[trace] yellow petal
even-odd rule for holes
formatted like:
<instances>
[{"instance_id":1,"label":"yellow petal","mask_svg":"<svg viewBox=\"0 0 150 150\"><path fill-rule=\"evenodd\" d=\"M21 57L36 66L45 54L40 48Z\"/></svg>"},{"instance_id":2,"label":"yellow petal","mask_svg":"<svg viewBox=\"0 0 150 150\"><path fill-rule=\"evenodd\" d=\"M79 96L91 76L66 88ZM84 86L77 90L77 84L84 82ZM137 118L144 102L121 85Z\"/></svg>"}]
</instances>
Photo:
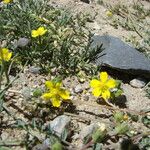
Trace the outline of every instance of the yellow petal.
<instances>
[{"instance_id":1,"label":"yellow petal","mask_svg":"<svg viewBox=\"0 0 150 150\"><path fill-rule=\"evenodd\" d=\"M34 38L39 36L38 32L36 30L32 30L31 36L34 37Z\"/></svg>"},{"instance_id":2,"label":"yellow petal","mask_svg":"<svg viewBox=\"0 0 150 150\"><path fill-rule=\"evenodd\" d=\"M106 14L108 17L112 17L113 15L111 11L107 11Z\"/></svg>"},{"instance_id":3,"label":"yellow petal","mask_svg":"<svg viewBox=\"0 0 150 150\"><path fill-rule=\"evenodd\" d=\"M46 80L45 85L47 88L48 89L53 89L54 87L54 83L51 81L47 81Z\"/></svg>"},{"instance_id":4,"label":"yellow petal","mask_svg":"<svg viewBox=\"0 0 150 150\"><path fill-rule=\"evenodd\" d=\"M92 81L91 79L90 85L92 88L96 88L101 86L101 82L99 80L95 79L93 79Z\"/></svg>"},{"instance_id":5,"label":"yellow petal","mask_svg":"<svg viewBox=\"0 0 150 150\"><path fill-rule=\"evenodd\" d=\"M12 53L13 52L8 52L10 51L6 48L2 48L0 54L0 59L2 60L3 59L5 61L9 61L11 59Z\"/></svg>"},{"instance_id":6,"label":"yellow petal","mask_svg":"<svg viewBox=\"0 0 150 150\"><path fill-rule=\"evenodd\" d=\"M11 59L12 53L13 52L9 52L4 59L5 61L9 61Z\"/></svg>"},{"instance_id":7,"label":"yellow petal","mask_svg":"<svg viewBox=\"0 0 150 150\"><path fill-rule=\"evenodd\" d=\"M42 96L42 98L46 100L50 100L52 96L52 94L50 93L44 93Z\"/></svg>"},{"instance_id":8,"label":"yellow petal","mask_svg":"<svg viewBox=\"0 0 150 150\"><path fill-rule=\"evenodd\" d=\"M107 72L101 72L100 75L100 79L103 83L107 81L108 80L108 76Z\"/></svg>"},{"instance_id":9,"label":"yellow petal","mask_svg":"<svg viewBox=\"0 0 150 150\"><path fill-rule=\"evenodd\" d=\"M94 88L92 92L92 93L95 97L99 97L100 96L102 92L101 89L97 88Z\"/></svg>"},{"instance_id":10,"label":"yellow petal","mask_svg":"<svg viewBox=\"0 0 150 150\"><path fill-rule=\"evenodd\" d=\"M116 85L116 81L113 79L112 79L108 80L109 81L105 84L110 88L114 88Z\"/></svg>"},{"instance_id":11,"label":"yellow petal","mask_svg":"<svg viewBox=\"0 0 150 150\"><path fill-rule=\"evenodd\" d=\"M108 90L104 90L106 91L102 92L102 98L104 98L106 100L110 98L110 91Z\"/></svg>"},{"instance_id":12,"label":"yellow petal","mask_svg":"<svg viewBox=\"0 0 150 150\"><path fill-rule=\"evenodd\" d=\"M37 30L37 31L40 36L44 35L47 31L48 30L44 29L44 27L39 27Z\"/></svg>"},{"instance_id":13,"label":"yellow petal","mask_svg":"<svg viewBox=\"0 0 150 150\"><path fill-rule=\"evenodd\" d=\"M70 99L70 94L67 90L61 89L59 92L59 96L63 99L65 100Z\"/></svg>"},{"instance_id":14,"label":"yellow petal","mask_svg":"<svg viewBox=\"0 0 150 150\"><path fill-rule=\"evenodd\" d=\"M56 86L57 89L61 87L62 86L62 82L58 82L57 81Z\"/></svg>"},{"instance_id":15,"label":"yellow petal","mask_svg":"<svg viewBox=\"0 0 150 150\"><path fill-rule=\"evenodd\" d=\"M61 103L61 102L58 98L54 97L51 99L52 106L53 105L55 107L60 107Z\"/></svg>"},{"instance_id":16,"label":"yellow petal","mask_svg":"<svg viewBox=\"0 0 150 150\"><path fill-rule=\"evenodd\" d=\"M7 4L11 2L13 0L3 0L3 3Z\"/></svg>"}]
</instances>

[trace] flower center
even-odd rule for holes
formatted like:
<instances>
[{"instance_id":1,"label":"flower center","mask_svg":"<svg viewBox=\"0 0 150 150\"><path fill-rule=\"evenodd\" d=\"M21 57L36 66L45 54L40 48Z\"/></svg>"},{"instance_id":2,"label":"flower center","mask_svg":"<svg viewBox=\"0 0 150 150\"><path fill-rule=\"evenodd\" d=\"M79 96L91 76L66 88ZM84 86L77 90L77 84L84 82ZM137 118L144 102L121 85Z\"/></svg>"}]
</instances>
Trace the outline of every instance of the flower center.
<instances>
[{"instance_id":1,"label":"flower center","mask_svg":"<svg viewBox=\"0 0 150 150\"><path fill-rule=\"evenodd\" d=\"M108 91L108 86L104 84L102 86L102 92L106 91L107 89Z\"/></svg>"}]
</instances>

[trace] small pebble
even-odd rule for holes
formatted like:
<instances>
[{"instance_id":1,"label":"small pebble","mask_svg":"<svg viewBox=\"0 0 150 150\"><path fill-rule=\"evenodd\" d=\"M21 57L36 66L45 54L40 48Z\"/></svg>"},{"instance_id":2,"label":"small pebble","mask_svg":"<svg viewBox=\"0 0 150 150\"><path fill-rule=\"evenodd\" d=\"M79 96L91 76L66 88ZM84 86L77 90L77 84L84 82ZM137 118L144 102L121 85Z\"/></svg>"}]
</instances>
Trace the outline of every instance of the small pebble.
<instances>
[{"instance_id":1,"label":"small pebble","mask_svg":"<svg viewBox=\"0 0 150 150\"><path fill-rule=\"evenodd\" d=\"M17 42L17 47L24 47L28 45L30 41L28 38L20 38Z\"/></svg>"},{"instance_id":2,"label":"small pebble","mask_svg":"<svg viewBox=\"0 0 150 150\"><path fill-rule=\"evenodd\" d=\"M16 95L12 92L8 94L10 97L14 97L12 96Z\"/></svg>"},{"instance_id":3,"label":"small pebble","mask_svg":"<svg viewBox=\"0 0 150 150\"><path fill-rule=\"evenodd\" d=\"M69 133L70 128L69 130L71 119L71 118L67 116L63 115L62 115L60 116L59 116L52 121L51 120L50 125L51 131L52 131L56 133L58 137L61 137L65 130L66 130L66 133ZM67 136L66 137L67 139Z\"/></svg>"},{"instance_id":4,"label":"small pebble","mask_svg":"<svg viewBox=\"0 0 150 150\"><path fill-rule=\"evenodd\" d=\"M84 95L83 98L83 100L88 101L89 100L89 96L88 95Z\"/></svg>"},{"instance_id":5,"label":"small pebble","mask_svg":"<svg viewBox=\"0 0 150 150\"><path fill-rule=\"evenodd\" d=\"M131 79L130 84L131 86L137 88L142 88L146 85L146 81L140 78L137 78L132 80Z\"/></svg>"},{"instance_id":6,"label":"small pebble","mask_svg":"<svg viewBox=\"0 0 150 150\"><path fill-rule=\"evenodd\" d=\"M74 91L76 93L82 93L83 91L82 86L78 84L75 88Z\"/></svg>"},{"instance_id":7,"label":"small pebble","mask_svg":"<svg viewBox=\"0 0 150 150\"><path fill-rule=\"evenodd\" d=\"M29 69L29 72L35 74L40 74L40 72L41 68L33 66L32 65Z\"/></svg>"},{"instance_id":8,"label":"small pebble","mask_svg":"<svg viewBox=\"0 0 150 150\"><path fill-rule=\"evenodd\" d=\"M24 98L27 100L31 99L32 95L31 97L31 89L28 87L23 87L22 91L21 92Z\"/></svg>"},{"instance_id":9,"label":"small pebble","mask_svg":"<svg viewBox=\"0 0 150 150\"><path fill-rule=\"evenodd\" d=\"M82 84L82 86L84 90L88 90L90 87L89 83L87 82L86 82Z\"/></svg>"}]
</instances>

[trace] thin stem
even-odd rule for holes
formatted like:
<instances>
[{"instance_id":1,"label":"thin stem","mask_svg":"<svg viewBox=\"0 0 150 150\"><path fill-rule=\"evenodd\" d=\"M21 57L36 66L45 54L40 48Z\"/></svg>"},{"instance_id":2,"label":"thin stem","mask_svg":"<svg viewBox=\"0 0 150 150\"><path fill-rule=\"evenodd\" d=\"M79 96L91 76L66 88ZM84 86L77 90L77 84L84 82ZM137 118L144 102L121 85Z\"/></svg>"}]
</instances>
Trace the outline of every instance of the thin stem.
<instances>
[{"instance_id":1,"label":"thin stem","mask_svg":"<svg viewBox=\"0 0 150 150\"><path fill-rule=\"evenodd\" d=\"M2 80L3 70L3 65L1 66L0 77L0 91L1 89Z\"/></svg>"},{"instance_id":2,"label":"thin stem","mask_svg":"<svg viewBox=\"0 0 150 150\"><path fill-rule=\"evenodd\" d=\"M39 37L39 41L40 47L42 44L42 40L40 36Z\"/></svg>"},{"instance_id":3,"label":"thin stem","mask_svg":"<svg viewBox=\"0 0 150 150\"><path fill-rule=\"evenodd\" d=\"M4 67L2 63L0 59L0 63L2 64L1 66L0 77L0 91L1 89L2 79L3 71ZM2 50L0 45L0 56L2 56Z\"/></svg>"},{"instance_id":4,"label":"thin stem","mask_svg":"<svg viewBox=\"0 0 150 150\"><path fill-rule=\"evenodd\" d=\"M83 146L81 150L85 150L89 147L94 144L93 140L89 141L86 145Z\"/></svg>"},{"instance_id":5,"label":"thin stem","mask_svg":"<svg viewBox=\"0 0 150 150\"><path fill-rule=\"evenodd\" d=\"M10 82L8 73L6 64L3 60L4 70L6 78L6 85L10 83L8 82Z\"/></svg>"}]
</instances>

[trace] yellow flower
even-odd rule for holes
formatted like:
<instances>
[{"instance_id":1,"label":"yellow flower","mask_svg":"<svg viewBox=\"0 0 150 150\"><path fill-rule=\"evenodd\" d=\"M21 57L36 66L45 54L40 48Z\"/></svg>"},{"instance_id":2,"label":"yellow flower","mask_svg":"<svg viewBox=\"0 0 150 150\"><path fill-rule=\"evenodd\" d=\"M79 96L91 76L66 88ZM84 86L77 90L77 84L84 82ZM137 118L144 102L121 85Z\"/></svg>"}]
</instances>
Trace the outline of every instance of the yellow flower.
<instances>
[{"instance_id":1,"label":"yellow flower","mask_svg":"<svg viewBox=\"0 0 150 150\"><path fill-rule=\"evenodd\" d=\"M32 34L31 32L32 37L35 37L33 38L44 35L47 31L48 30L43 27L40 27L36 30L32 30Z\"/></svg>"},{"instance_id":2,"label":"yellow flower","mask_svg":"<svg viewBox=\"0 0 150 150\"><path fill-rule=\"evenodd\" d=\"M128 115L126 113L123 117L123 121L124 119L125 121L129 119Z\"/></svg>"},{"instance_id":3,"label":"yellow flower","mask_svg":"<svg viewBox=\"0 0 150 150\"><path fill-rule=\"evenodd\" d=\"M61 87L62 85L62 83L60 82L55 82L57 83L50 81L46 81L45 86L46 84L46 86L49 91L48 93L44 93L42 96L42 98L46 100L50 100L53 106L56 107L60 107L62 100L69 100L70 98L70 93L66 90Z\"/></svg>"},{"instance_id":4,"label":"yellow flower","mask_svg":"<svg viewBox=\"0 0 150 150\"><path fill-rule=\"evenodd\" d=\"M106 11L106 15L109 17L112 17L113 15L111 11Z\"/></svg>"},{"instance_id":5,"label":"yellow flower","mask_svg":"<svg viewBox=\"0 0 150 150\"><path fill-rule=\"evenodd\" d=\"M13 1L14 0L3 0L3 3L7 4Z\"/></svg>"},{"instance_id":6,"label":"yellow flower","mask_svg":"<svg viewBox=\"0 0 150 150\"><path fill-rule=\"evenodd\" d=\"M116 81L113 79L108 79L108 75L107 72L101 72L100 75L100 80L95 79L91 80L90 85L93 89L93 90L92 92L95 97L99 97L100 96L104 99L106 100L110 98L111 94L111 91L110 90L116 86Z\"/></svg>"},{"instance_id":7,"label":"yellow flower","mask_svg":"<svg viewBox=\"0 0 150 150\"><path fill-rule=\"evenodd\" d=\"M0 63L3 59L5 61L9 61L11 59L12 53L13 52L10 52L7 48L3 48L1 49L0 50Z\"/></svg>"}]
</instances>

